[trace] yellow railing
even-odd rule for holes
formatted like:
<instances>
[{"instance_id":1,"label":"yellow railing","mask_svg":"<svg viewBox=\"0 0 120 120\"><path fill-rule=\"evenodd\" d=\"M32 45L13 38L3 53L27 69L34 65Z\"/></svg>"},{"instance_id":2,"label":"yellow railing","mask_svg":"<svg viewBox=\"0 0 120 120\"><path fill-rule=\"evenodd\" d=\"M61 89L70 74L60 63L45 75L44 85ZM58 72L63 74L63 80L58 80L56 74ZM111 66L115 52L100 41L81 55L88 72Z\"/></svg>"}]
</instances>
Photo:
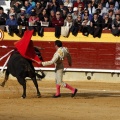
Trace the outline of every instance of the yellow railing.
<instances>
[{"instance_id":1,"label":"yellow railing","mask_svg":"<svg viewBox=\"0 0 120 120\"><path fill-rule=\"evenodd\" d=\"M106 32L106 31L101 34L101 38L96 37L95 39L92 35L87 36L89 37L82 35L82 33L78 33L78 35L76 36L72 35L72 33L69 33L71 34L67 37L60 36L59 40L60 39L61 41L74 42L72 41L77 42L114 42L112 43L116 42L119 43L120 41L120 37L115 37L115 36L110 33L112 32ZM44 35L45 36L41 37L36 34L36 36L32 36L32 40L35 41L56 41L54 40L59 39L55 37L55 33L54 28L45 28ZM7 35L9 34L6 32L4 32L4 36L3 40L20 40L21 38L14 34L14 36Z\"/></svg>"}]
</instances>

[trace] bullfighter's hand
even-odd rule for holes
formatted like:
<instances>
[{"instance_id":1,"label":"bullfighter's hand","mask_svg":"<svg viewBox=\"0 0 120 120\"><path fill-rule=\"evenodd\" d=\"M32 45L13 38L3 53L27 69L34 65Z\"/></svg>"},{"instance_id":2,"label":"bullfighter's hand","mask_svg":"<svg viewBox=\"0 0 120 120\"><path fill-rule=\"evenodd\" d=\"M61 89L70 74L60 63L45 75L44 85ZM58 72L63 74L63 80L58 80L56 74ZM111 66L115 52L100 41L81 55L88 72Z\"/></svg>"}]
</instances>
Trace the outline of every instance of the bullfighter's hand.
<instances>
[{"instance_id":1,"label":"bullfighter's hand","mask_svg":"<svg viewBox=\"0 0 120 120\"><path fill-rule=\"evenodd\" d=\"M41 61L36 63L40 64L38 65L42 65L42 62Z\"/></svg>"}]
</instances>

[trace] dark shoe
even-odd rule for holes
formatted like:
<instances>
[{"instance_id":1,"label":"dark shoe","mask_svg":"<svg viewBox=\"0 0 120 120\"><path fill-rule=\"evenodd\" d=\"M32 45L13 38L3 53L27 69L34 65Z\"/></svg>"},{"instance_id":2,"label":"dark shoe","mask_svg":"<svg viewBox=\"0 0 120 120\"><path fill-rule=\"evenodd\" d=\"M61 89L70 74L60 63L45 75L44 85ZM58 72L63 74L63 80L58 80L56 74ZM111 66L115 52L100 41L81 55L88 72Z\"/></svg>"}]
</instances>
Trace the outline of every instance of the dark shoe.
<instances>
[{"instance_id":1,"label":"dark shoe","mask_svg":"<svg viewBox=\"0 0 120 120\"><path fill-rule=\"evenodd\" d=\"M16 34L17 36L21 38L23 35L21 34Z\"/></svg>"},{"instance_id":2,"label":"dark shoe","mask_svg":"<svg viewBox=\"0 0 120 120\"><path fill-rule=\"evenodd\" d=\"M13 37L13 33L9 32L8 34Z\"/></svg>"},{"instance_id":3,"label":"dark shoe","mask_svg":"<svg viewBox=\"0 0 120 120\"><path fill-rule=\"evenodd\" d=\"M74 92L71 96L72 97L74 97L76 94L78 90L76 88Z\"/></svg>"},{"instance_id":4,"label":"dark shoe","mask_svg":"<svg viewBox=\"0 0 120 120\"><path fill-rule=\"evenodd\" d=\"M59 94L60 95L55 96L57 95L53 95L53 98L57 98L62 96Z\"/></svg>"}]
</instances>

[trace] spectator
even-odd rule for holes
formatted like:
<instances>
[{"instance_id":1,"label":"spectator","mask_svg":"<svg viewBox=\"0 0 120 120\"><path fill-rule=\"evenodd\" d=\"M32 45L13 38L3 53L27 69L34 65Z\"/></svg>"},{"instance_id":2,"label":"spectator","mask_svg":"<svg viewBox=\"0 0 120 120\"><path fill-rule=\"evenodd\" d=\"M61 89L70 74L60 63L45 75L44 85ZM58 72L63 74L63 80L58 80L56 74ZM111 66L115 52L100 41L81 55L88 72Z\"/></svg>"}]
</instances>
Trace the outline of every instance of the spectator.
<instances>
[{"instance_id":1,"label":"spectator","mask_svg":"<svg viewBox=\"0 0 120 120\"><path fill-rule=\"evenodd\" d=\"M70 0L65 0L64 2L64 6L66 6L67 7L70 2L71 4Z\"/></svg>"},{"instance_id":2,"label":"spectator","mask_svg":"<svg viewBox=\"0 0 120 120\"><path fill-rule=\"evenodd\" d=\"M118 1L110 0L107 1L109 2L106 2L106 8L109 9L110 8L110 4L112 4L113 5L115 10L118 10L119 9L119 5Z\"/></svg>"},{"instance_id":3,"label":"spectator","mask_svg":"<svg viewBox=\"0 0 120 120\"><path fill-rule=\"evenodd\" d=\"M71 14L69 13L68 12L66 19L64 20L64 24L61 28L61 35L65 37L68 37L69 33L70 30L73 25L73 19Z\"/></svg>"},{"instance_id":4,"label":"spectator","mask_svg":"<svg viewBox=\"0 0 120 120\"><path fill-rule=\"evenodd\" d=\"M108 10L110 2L113 2L113 0L107 0L107 1L105 6Z\"/></svg>"},{"instance_id":5,"label":"spectator","mask_svg":"<svg viewBox=\"0 0 120 120\"><path fill-rule=\"evenodd\" d=\"M94 6L92 6L92 1L89 1L87 6L86 8L87 10L88 8L89 14L93 15L94 14L96 10Z\"/></svg>"},{"instance_id":6,"label":"spectator","mask_svg":"<svg viewBox=\"0 0 120 120\"><path fill-rule=\"evenodd\" d=\"M23 0L11 0L10 5L10 7L13 7L16 2L19 2L19 4L23 5Z\"/></svg>"},{"instance_id":7,"label":"spectator","mask_svg":"<svg viewBox=\"0 0 120 120\"><path fill-rule=\"evenodd\" d=\"M12 7L11 7L8 13L8 16L10 16L10 14L14 14L14 16L17 20L17 14L14 8Z\"/></svg>"},{"instance_id":8,"label":"spectator","mask_svg":"<svg viewBox=\"0 0 120 120\"><path fill-rule=\"evenodd\" d=\"M69 13L64 21L64 24L61 28L61 35L65 37L68 37L70 29L73 25L73 22L72 15Z\"/></svg>"},{"instance_id":9,"label":"spectator","mask_svg":"<svg viewBox=\"0 0 120 120\"><path fill-rule=\"evenodd\" d=\"M58 3L57 11L60 11L62 13L64 7L65 7L63 3L64 2L59 2L61 3Z\"/></svg>"},{"instance_id":10,"label":"spectator","mask_svg":"<svg viewBox=\"0 0 120 120\"><path fill-rule=\"evenodd\" d=\"M115 7L117 10L120 9L120 4L119 6L120 1L118 1L116 0L115 3Z\"/></svg>"},{"instance_id":11,"label":"spectator","mask_svg":"<svg viewBox=\"0 0 120 120\"><path fill-rule=\"evenodd\" d=\"M57 2L55 1L57 0L52 0L52 1L47 3L46 8L49 12L50 11L52 10L56 13L58 6L59 6Z\"/></svg>"},{"instance_id":12,"label":"spectator","mask_svg":"<svg viewBox=\"0 0 120 120\"><path fill-rule=\"evenodd\" d=\"M64 20L61 16L60 12L58 10L56 13L56 17L52 19L52 27L55 27L55 37L59 38L61 33L61 26L63 26L64 22Z\"/></svg>"},{"instance_id":13,"label":"spectator","mask_svg":"<svg viewBox=\"0 0 120 120\"><path fill-rule=\"evenodd\" d=\"M105 15L108 11L106 7L103 7L102 3L98 3L98 5L97 9L100 9L101 11L100 15L103 16L104 16L104 13Z\"/></svg>"},{"instance_id":14,"label":"spectator","mask_svg":"<svg viewBox=\"0 0 120 120\"><path fill-rule=\"evenodd\" d=\"M74 20L77 19L78 13L78 9L79 8L75 7L74 6L72 16Z\"/></svg>"},{"instance_id":15,"label":"spectator","mask_svg":"<svg viewBox=\"0 0 120 120\"><path fill-rule=\"evenodd\" d=\"M10 0L10 7L12 7L15 3L17 0Z\"/></svg>"},{"instance_id":16,"label":"spectator","mask_svg":"<svg viewBox=\"0 0 120 120\"><path fill-rule=\"evenodd\" d=\"M78 29L80 32L82 29L82 17L83 16L79 15L78 14L77 19L74 20L74 26L79 28Z\"/></svg>"},{"instance_id":17,"label":"spectator","mask_svg":"<svg viewBox=\"0 0 120 120\"><path fill-rule=\"evenodd\" d=\"M108 9L106 8L106 4L105 0L98 0L97 4L100 5L98 4L102 4L102 7Z\"/></svg>"},{"instance_id":18,"label":"spectator","mask_svg":"<svg viewBox=\"0 0 120 120\"><path fill-rule=\"evenodd\" d=\"M36 4L35 10L37 15L39 15L42 11L44 9L41 4L42 3L38 1Z\"/></svg>"},{"instance_id":19,"label":"spectator","mask_svg":"<svg viewBox=\"0 0 120 120\"><path fill-rule=\"evenodd\" d=\"M21 14L23 13L27 19L29 17L26 13L26 10L24 6L22 8L21 6L20 13L17 14L17 19L20 18Z\"/></svg>"},{"instance_id":20,"label":"spectator","mask_svg":"<svg viewBox=\"0 0 120 120\"><path fill-rule=\"evenodd\" d=\"M50 18L49 18L52 23L52 19L54 18L55 20L56 15L55 17L55 13L54 10L51 10L50 13Z\"/></svg>"},{"instance_id":21,"label":"spectator","mask_svg":"<svg viewBox=\"0 0 120 120\"><path fill-rule=\"evenodd\" d=\"M94 16L88 13L90 12L86 9L85 9L82 15L82 20L86 18L87 18L91 21L93 17Z\"/></svg>"},{"instance_id":22,"label":"spectator","mask_svg":"<svg viewBox=\"0 0 120 120\"><path fill-rule=\"evenodd\" d=\"M47 13L46 9L41 10L43 11L38 15L40 21L43 21L44 20L44 16L48 14Z\"/></svg>"},{"instance_id":23,"label":"spectator","mask_svg":"<svg viewBox=\"0 0 120 120\"><path fill-rule=\"evenodd\" d=\"M24 5L24 6L26 10L29 9L30 5L29 1L25 0Z\"/></svg>"},{"instance_id":24,"label":"spectator","mask_svg":"<svg viewBox=\"0 0 120 120\"><path fill-rule=\"evenodd\" d=\"M51 27L51 24L52 26L50 19L49 21L49 17L46 13L43 17L43 20L40 20L40 24L39 31L38 35L42 37L44 36L44 27Z\"/></svg>"},{"instance_id":25,"label":"spectator","mask_svg":"<svg viewBox=\"0 0 120 120\"><path fill-rule=\"evenodd\" d=\"M98 8L96 7L98 7L95 1L96 0L91 0L92 7Z\"/></svg>"},{"instance_id":26,"label":"spectator","mask_svg":"<svg viewBox=\"0 0 120 120\"><path fill-rule=\"evenodd\" d=\"M31 10L35 8L35 6L31 4L30 3L30 2L26 0L24 4L26 10L26 14L29 15L31 14Z\"/></svg>"},{"instance_id":27,"label":"spectator","mask_svg":"<svg viewBox=\"0 0 120 120\"><path fill-rule=\"evenodd\" d=\"M16 1L14 5L12 6L14 9L16 13L20 13L20 9L22 6L21 2L17 1Z\"/></svg>"},{"instance_id":28,"label":"spectator","mask_svg":"<svg viewBox=\"0 0 120 120\"><path fill-rule=\"evenodd\" d=\"M61 16L60 12L58 10L56 13L56 17L52 19L52 27L58 26L62 27L60 26L63 26L64 22L64 20Z\"/></svg>"},{"instance_id":29,"label":"spectator","mask_svg":"<svg viewBox=\"0 0 120 120\"><path fill-rule=\"evenodd\" d=\"M36 5L36 4L33 0L29 0L29 2L31 5L32 7L33 5L33 9Z\"/></svg>"},{"instance_id":30,"label":"spectator","mask_svg":"<svg viewBox=\"0 0 120 120\"><path fill-rule=\"evenodd\" d=\"M63 8L62 18L65 20L67 16L68 12L68 10L65 6L65 8Z\"/></svg>"},{"instance_id":31,"label":"spectator","mask_svg":"<svg viewBox=\"0 0 120 120\"><path fill-rule=\"evenodd\" d=\"M34 29L34 34L33 34L34 36L37 31L39 35L40 26L39 17L37 17L35 12L32 12L30 16L28 22L29 20L29 27L30 31L32 29Z\"/></svg>"},{"instance_id":32,"label":"spectator","mask_svg":"<svg viewBox=\"0 0 120 120\"><path fill-rule=\"evenodd\" d=\"M54 5L52 1L49 2L48 1L45 8L45 10L46 8L49 13L47 14L50 14L50 11L54 11L56 14L57 6Z\"/></svg>"},{"instance_id":33,"label":"spectator","mask_svg":"<svg viewBox=\"0 0 120 120\"><path fill-rule=\"evenodd\" d=\"M4 13L4 11L3 7L0 7L0 29L4 31L5 29L6 20L8 17L6 13Z\"/></svg>"},{"instance_id":34,"label":"spectator","mask_svg":"<svg viewBox=\"0 0 120 120\"><path fill-rule=\"evenodd\" d=\"M84 6L85 8L87 6L88 0L83 0Z\"/></svg>"},{"instance_id":35,"label":"spectator","mask_svg":"<svg viewBox=\"0 0 120 120\"><path fill-rule=\"evenodd\" d=\"M73 11L73 4L71 3L69 3L67 7L68 7L68 13L71 13L72 15Z\"/></svg>"},{"instance_id":36,"label":"spectator","mask_svg":"<svg viewBox=\"0 0 120 120\"><path fill-rule=\"evenodd\" d=\"M105 29L110 30L111 30L112 19L110 18L109 18L108 14L105 14L103 18L102 27L103 30L107 30Z\"/></svg>"},{"instance_id":37,"label":"spectator","mask_svg":"<svg viewBox=\"0 0 120 120\"><path fill-rule=\"evenodd\" d=\"M97 4L101 2L103 0L92 0L93 4Z\"/></svg>"},{"instance_id":38,"label":"spectator","mask_svg":"<svg viewBox=\"0 0 120 120\"><path fill-rule=\"evenodd\" d=\"M114 36L120 36L120 14L116 14L115 17L115 18L112 22L112 27L111 31Z\"/></svg>"},{"instance_id":39,"label":"spectator","mask_svg":"<svg viewBox=\"0 0 120 120\"><path fill-rule=\"evenodd\" d=\"M73 5L74 7L78 7L79 4L83 5L82 6L82 8L84 8L84 4L85 3L81 2L81 0L76 0Z\"/></svg>"},{"instance_id":40,"label":"spectator","mask_svg":"<svg viewBox=\"0 0 120 120\"><path fill-rule=\"evenodd\" d=\"M72 27L71 26L71 31L74 36L75 36L79 33L77 32L82 30L82 18L80 14L79 16L78 14L77 19L75 19Z\"/></svg>"},{"instance_id":41,"label":"spectator","mask_svg":"<svg viewBox=\"0 0 120 120\"><path fill-rule=\"evenodd\" d=\"M25 13L21 13L19 18L17 20L19 31L20 38L22 36L23 36L24 33L27 28L28 24L28 18L25 17Z\"/></svg>"},{"instance_id":42,"label":"spectator","mask_svg":"<svg viewBox=\"0 0 120 120\"><path fill-rule=\"evenodd\" d=\"M91 28L90 30L90 20L88 18L84 18L86 19L83 19L82 24L82 32L84 36L88 36L90 32Z\"/></svg>"},{"instance_id":43,"label":"spectator","mask_svg":"<svg viewBox=\"0 0 120 120\"><path fill-rule=\"evenodd\" d=\"M59 8L58 6L57 11L60 11L62 16L63 13L63 9L68 8L64 6L63 2L60 2L59 4Z\"/></svg>"},{"instance_id":44,"label":"spectator","mask_svg":"<svg viewBox=\"0 0 120 120\"><path fill-rule=\"evenodd\" d=\"M114 2L110 2L109 5L108 10L111 9L115 12L114 13L119 9L115 8Z\"/></svg>"},{"instance_id":45,"label":"spectator","mask_svg":"<svg viewBox=\"0 0 120 120\"><path fill-rule=\"evenodd\" d=\"M82 4L78 5L78 15L82 15L83 14L82 5L80 5Z\"/></svg>"},{"instance_id":46,"label":"spectator","mask_svg":"<svg viewBox=\"0 0 120 120\"><path fill-rule=\"evenodd\" d=\"M99 37L101 37L102 27L102 22L99 18L97 13L94 13L93 18L94 19L92 19L90 24L92 29L91 30L94 38L97 37L101 38Z\"/></svg>"},{"instance_id":47,"label":"spectator","mask_svg":"<svg viewBox=\"0 0 120 120\"><path fill-rule=\"evenodd\" d=\"M18 3L22 5L23 4L23 0L11 0L10 5L10 7L14 7L13 6L16 2L20 2Z\"/></svg>"},{"instance_id":48,"label":"spectator","mask_svg":"<svg viewBox=\"0 0 120 120\"><path fill-rule=\"evenodd\" d=\"M41 6L43 8L47 7L46 6L46 0L40 0Z\"/></svg>"},{"instance_id":49,"label":"spectator","mask_svg":"<svg viewBox=\"0 0 120 120\"><path fill-rule=\"evenodd\" d=\"M52 24L50 20L48 15L44 15L44 20L43 18L42 23L44 23L44 24L40 26L47 27L51 27L52 25ZM45 25L45 23L46 23L46 24Z\"/></svg>"},{"instance_id":50,"label":"spectator","mask_svg":"<svg viewBox=\"0 0 120 120\"><path fill-rule=\"evenodd\" d=\"M103 16L101 14L101 9L96 9L96 13L98 14L98 19L99 17L100 21L103 21Z\"/></svg>"},{"instance_id":51,"label":"spectator","mask_svg":"<svg viewBox=\"0 0 120 120\"><path fill-rule=\"evenodd\" d=\"M6 29L9 35L13 36L13 32L14 33L17 35L18 35L18 31L19 32L17 28L18 24L17 25L17 20L15 18L14 14L12 12L9 16L9 19L6 20Z\"/></svg>"},{"instance_id":52,"label":"spectator","mask_svg":"<svg viewBox=\"0 0 120 120\"><path fill-rule=\"evenodd\" d=\"M70 28L71 28L71 27L73 24L73 19L71 14L69 14L71 13L67 14L67 16L65 20L64 21L64 26L66 26Z\"/></svg>"},{"instance_id":53,"label":"spectator","mask_svg":"<svg viewBox=\"0 0 120 120\"><path fill-rule=\"evenodd\" d=\"M110 17L112 20L115 19L115 15L113 10L111 8L108 12L109 19Z\"/></svg>"}]
</instances>

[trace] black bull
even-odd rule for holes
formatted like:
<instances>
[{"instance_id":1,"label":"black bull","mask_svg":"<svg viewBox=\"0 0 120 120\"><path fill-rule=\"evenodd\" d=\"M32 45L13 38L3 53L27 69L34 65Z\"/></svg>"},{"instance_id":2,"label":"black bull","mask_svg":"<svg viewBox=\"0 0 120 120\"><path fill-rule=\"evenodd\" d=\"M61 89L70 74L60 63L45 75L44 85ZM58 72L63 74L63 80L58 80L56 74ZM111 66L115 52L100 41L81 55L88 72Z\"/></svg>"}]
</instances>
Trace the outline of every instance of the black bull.
<instances>
[{"instance_id":1,"label":"black bull","mask_svg":"<svg viewBox=\"0 0 120 120\"><path fill-rule=\"evenodd\" d=\"M16 77L18 81L23 87L23 92L22 97L25 98L26 96L26 82L25 78L28 77L30 77L32 80L36 88L37 92L37 96L40 97L40 92L38 86L37 79L36 81L36 76L40 78L41 79L45 77L45 75L41 70L41 75L37 73L36 73L31 61L27 59L26 59L19 54L18 52L14 52L11 56L8 62L7 67L5 74L5 76L4 80L1 84L1 86L5 87L4 86L5 84L8 79L9 75L10 74L11 74L15 77Z\"/></svg>"}]
</instances>

